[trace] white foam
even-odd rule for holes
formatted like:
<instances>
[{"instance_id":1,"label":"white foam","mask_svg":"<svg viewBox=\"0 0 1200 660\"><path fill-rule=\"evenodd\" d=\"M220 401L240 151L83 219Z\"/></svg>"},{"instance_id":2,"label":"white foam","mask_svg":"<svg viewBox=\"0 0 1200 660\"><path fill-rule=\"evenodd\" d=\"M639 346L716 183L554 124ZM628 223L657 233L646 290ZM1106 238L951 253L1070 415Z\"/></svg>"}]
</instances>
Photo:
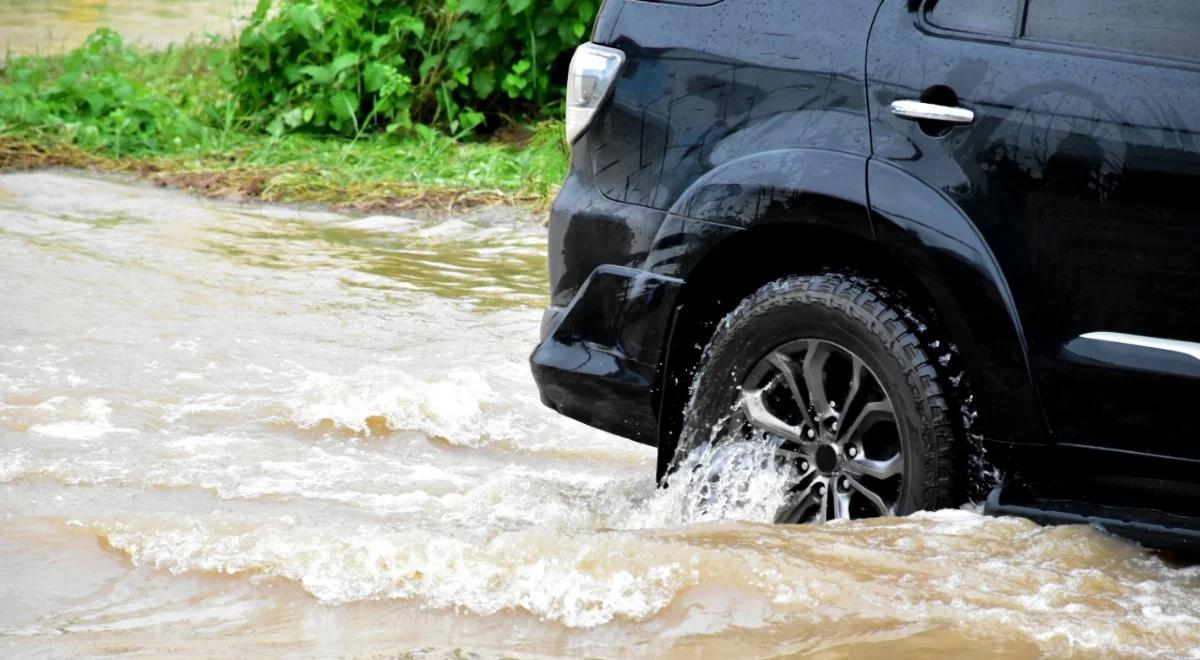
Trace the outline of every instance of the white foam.
<instances>
[{"instance_id":1,"label":"white foam","mask_svg":"<svg viewBox=\"0 0 1200 660\"><path fill-rule=\"evenodd\" d=\"M11 482L25 475L29 469L30 463L24 452L17 450L11 450L9 451L0 451L0 484Z\"/></svg>"},{"instance_id":2,"label":"white foam","mask_svg":"<svg viewBox=\"0 0 1200 660\"><path fill-rule=\"evenodd\" d=\"M112 433L139 433L136 429L115 427L109 419L111 409L107 401L99 398L90 397L85 400L83 410L85 419L33 425L29 431L39 435L71 440L91 440Z\"/></svg>"},{"instance_id":3,"label":"white foam","mask_svg":"<svg viewBox=\"0 0 1200 660\"><path fill-rule=\"evenodd\" d=\"M322 531L271 524L252 531L223 529L201 521L172 529L161 523L146 534L119 523L100 527L111 545L129 553L135 562L179 573L197 569L228 573L262 571L296 580L315 596L331 603L387 598L418 598L437 607L464 607L483 616L516 607L569 626L597 626L617 618L642 619L660 611L692 579L686 566L661 554L661 548L635 537L611 532L594 539L581 539L533 529L500 534L481 544L411 531L393 532L381 527L363 526ZM626 568L644 562L644 567L632 572Z\"/></svg>"}]
</instances>

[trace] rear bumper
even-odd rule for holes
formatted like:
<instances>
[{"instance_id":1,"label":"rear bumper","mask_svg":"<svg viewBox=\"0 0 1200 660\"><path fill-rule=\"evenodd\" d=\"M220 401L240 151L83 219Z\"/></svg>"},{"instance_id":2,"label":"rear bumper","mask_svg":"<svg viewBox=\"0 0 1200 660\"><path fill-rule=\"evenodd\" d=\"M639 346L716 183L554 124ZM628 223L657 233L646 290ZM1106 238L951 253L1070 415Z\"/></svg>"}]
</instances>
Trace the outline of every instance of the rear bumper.
<instances>
[{"instance_id":1,"label":"rear bumper","mask_svg":"<svg viewBox=\"0 0 1200 660\"><path fill-rule=\"evenodd\" d=\"M549 308L542 325L542 340L531 356L532 371L543 402L554 410L592 426L647 444L657 443L657 384L674 315L675 302L683 281L623 266L605 265L595 269L566 306Z\"/></svg>"}]
</instances>

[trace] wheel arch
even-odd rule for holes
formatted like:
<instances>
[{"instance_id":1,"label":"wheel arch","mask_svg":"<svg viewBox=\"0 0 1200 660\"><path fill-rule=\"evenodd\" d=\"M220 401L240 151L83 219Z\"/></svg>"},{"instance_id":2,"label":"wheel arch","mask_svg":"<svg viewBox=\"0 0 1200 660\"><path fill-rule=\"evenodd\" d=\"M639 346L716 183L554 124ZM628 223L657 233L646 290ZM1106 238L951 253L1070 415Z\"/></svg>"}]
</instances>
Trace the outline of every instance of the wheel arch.
<instances>
[{"instance_id":1,"label":"wheel arch","mask_svg":"<svg viewBox=\"0 0 1200 660\"><path fill-rule=\"evenodd\" d=\"M935 325L941 323L936 304L926 296L922 283L873 240L813 223L793 222L765 224L730 233L716 240L690 270L676 302L676 313L659 381L659 469L660 477L673 455L678 433L682 426L682 413L703 349L711 338L717 323L743 299L765 284L787 276L836 270L851 272L882 281L906 293L906 303ZM735 271L728 264L739 264Z\"/></svg>"},{"instance_id":2,"label":"wheel arch","mask_svg":"<svg viewBox=\"0 0 1200 660\"><path fill-rule=\"evenodd\" d=\"M951 348L946 355L958 362L949 368L964 373L974 396L968 414L977 415L971 431L991 440L1044 442L1044 420L1031 374L1023 334L1007 286L992 254L965 215L953 204L918 181L921 191L907 191L908 199L873 207L864 194L861 200L851 199L844 178L854 171L854 160L863 168L866 159L838 158L841 181L835 191L810 185L792 188L790 212L741 216L736 226L671 215L662 227L647 260L648 269L681 277L686 281L677 300L675 317L658 382L659 454L660 476L672 456L692 378L715 325L744 298L766 283L790 275L843 269L879 280L905 293L905 299ZM882 187L871 186L872 191L914 186L885 171ZM923 218L919 223L910 219L910 213ZM855 219L866 218L866 228Z\"/></svg>"}]
</instances>

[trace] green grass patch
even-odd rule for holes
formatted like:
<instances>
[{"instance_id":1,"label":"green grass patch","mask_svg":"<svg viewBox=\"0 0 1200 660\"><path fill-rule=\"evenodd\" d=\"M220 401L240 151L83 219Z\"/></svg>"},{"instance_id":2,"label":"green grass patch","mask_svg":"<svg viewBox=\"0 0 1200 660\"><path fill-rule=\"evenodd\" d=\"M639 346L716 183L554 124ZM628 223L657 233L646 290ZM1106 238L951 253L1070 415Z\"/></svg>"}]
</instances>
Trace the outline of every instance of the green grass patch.
<instances>
[{"instance_id":1,"label":"green grass patch","mask_svg":"<svg viewBox=\"0 0 1200 660\"><path fill-rule=\"evenodd\" d=\"M260 118L244 115L232 80L237 74L235 45L219 41L187 44L162 51L142 51L130 48L115 33L101 29L81 47L64 55L48 57L10 56L0 71L0 171L53 165L135 173L200 192L288 202L317 202L367 210L509 201L544 204L564 178L568 159L560 121L510 125L487 139L467 136L456 140L435 130L361 131L349 137L303 130L281 133L264 131Z\"/></svg>"}]
</instances>

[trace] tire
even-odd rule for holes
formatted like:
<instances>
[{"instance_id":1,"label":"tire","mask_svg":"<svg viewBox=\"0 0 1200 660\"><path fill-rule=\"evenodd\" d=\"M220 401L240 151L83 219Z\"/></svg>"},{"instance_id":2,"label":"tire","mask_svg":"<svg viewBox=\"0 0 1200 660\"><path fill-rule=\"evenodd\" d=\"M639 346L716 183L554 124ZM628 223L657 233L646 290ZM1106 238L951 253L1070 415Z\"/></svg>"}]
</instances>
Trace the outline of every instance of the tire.
<instances>
[{"instance_id":1,"label":"tire","mask_svg":"<svg viewBox=\"0 0 1200 660\"><path fill-rule=\"evenodd\" d=\"M948 398L949 388L919 335L926 327L884 287L856 275L827 273L783 278L761 287L721 321L704 352L684 415L684 422L672 469L705 470L693 457L730 442L766 443L773 447L774 463L788 470L784 499L776 514L776 522L821 522L831 519L898 515L956 505L956 431Z\"/></svg>"}]
</instances>

